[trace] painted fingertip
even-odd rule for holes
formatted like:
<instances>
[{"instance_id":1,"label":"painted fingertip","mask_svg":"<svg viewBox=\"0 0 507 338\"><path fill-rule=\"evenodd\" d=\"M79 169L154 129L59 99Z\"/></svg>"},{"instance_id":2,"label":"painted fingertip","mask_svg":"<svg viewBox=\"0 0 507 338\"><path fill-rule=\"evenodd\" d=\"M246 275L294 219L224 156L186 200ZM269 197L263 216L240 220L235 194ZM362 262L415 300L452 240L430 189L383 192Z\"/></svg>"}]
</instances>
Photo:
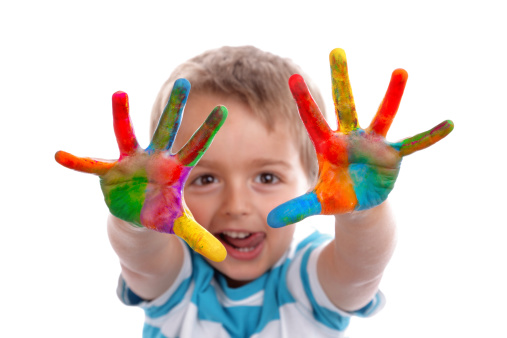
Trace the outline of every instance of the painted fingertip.
<instances>
[{"instance_id":1,"label":"painted fingertip","mask_svg":"<svg viewBox=\"0 0 507 338\"><path fill-rule=\"evenodd\" d=\"M212 113L215 117L215 118L220 120L220 123L216 125L218 126L216 127L221 127L225 121L228 116L228 110L225 106L221 105L217 106L216 106L212 112Z\"/></svg>"},{"instance_id":2,"label":"painted fingertip","mask_svg":"<svg viewBox=\"0 0 507 338\"><path fill-rule=\"evenodd\" d=\"M191 88L191 84L190 83L187 79L183 78L179 78L174 82L173 89L177 88L179 89L183 89L187 92L189 92Z\"/></svg>"},{"instance_id":3,"label":"painted fingertip","mask_svg":"<svg viewBox=\"0 0 507 338\"><path fill-rule=\"evenodd\" d=\"M71 161L69 161L69 157L70 157L74 156L64 151L57 151L55 154L55 158L56 162L65 167L72 169Z\"/></svg>"},{"instance_id":4,"label":"painted fingertip","mask_svg":"<svg viewBox=\"0 0 507 338\"><path fill-rule=\"evenodd\" d=\"M447 127L449 133L452 132L454 128L454 124L452 120L447 120L442 123L444 123L448 126Z\"/></svg>"},{"instance_id":5,"label":"painted fingertip","mask_svg":"<svg viewBox=\"0 0 507 338\"><path fill-rule=\"evenodd\" d=\"M72 169L74 170L76 166L76 162L80 159L75 156L71 154L64 151L59 151L55 153L55 160L61 165L67 168Z\"/></svg>"},{"instance_id":6,"label":"painted fingertip","mask_svg":"<svg viewBox=\"0 0 507 338\"><path fill-rule=\"evenodd\" d=\"M331 64L333 64L337 62L341 63L346 62L346 55L344 50L340 48L335 48L330 52L329 59Z\"/></svg>"},{"instance_id":7,"label":"painted fingertip","mask_svg":"<svg viewBox=\"0 0 507 338\"><path fill-rule=\"evenodd\" d=\"M294 98L298 97L306 92L306 84L302 76L298 74L293 74L289 79L288 84Z\"/></svg>"},{"instance_id":8,"label":"painted fingertip","mask_svg":"<svg viewBox=\"0 0 507 338\"><path fill-rule=\"evenodd\" d=\"M222 261L226 258L227 252L222 243L210 233L196 222L188 211L187 212L175 220L173 226L173 232L182 239L195 251L213 261L218 262Z\"/></svg>"},{"instance_id":9,"label":"painted fingertip","mask_svg":"<svg viewBox=\"0 0 507 338\"><path fill-rule=\"evenodd\" d=\"M288 79L290 80L288 82L290 86L292 86L300 84L302 82L304 82L303 77L299 74L294 74Z\"/></svg>"},{"instance_id":10,"label":"painted fingertip","mask_svg":"<svg viewBox=\"0 0 507 338\"><path fill-rule=\"evenodd\" d=\"M445 120L430 130L428 131L429 135L437 138L440 139L448 135L454 128L454 123L450 120Z\"/></svg>"},{"instance_id":11,"label":"painted fingertip","mask_svg":"<svg viewBox=\"0 0 507 338\"><path fill-rule=\"evenodd\" d=\"M114 99L118 99L127 98L128 96L126 92L120 91L115 91L117 92L113 93L112 98Z\"/></svg>"},{"instance_id":12,"label":"painted fingertip","mask_svg":"<svg viewBox=\"0 0 507 338\"><path fill-rule=\"evenodd\" d=\"M322 210L321 205L315 193L313 192L298 197L280 205L272 210L268 215L267 220L268 225L273 228L280 228L290 224L296 223L307 217L320 214Z\"/></svg>"},{"instance_id":13,"label":"painted fingertip","mask_svg":"<svg viewBox=\"0 0 507 338\"><path fill-rule=\"evenodd\" d=\"M119 119L123 119L127 117L129 112L128 109L129 105L128 94L122 91L117 91L112 95L113 115L114 119L118 120Z\"/></svg>"},{"instance_id":14,"label":"painted fingertip","mask_svg":"<svg viewBox=\"0 0 507 338\"><path fill-rule=\"evenodd\" d=\"M280 207L277 207L270 212L267 217L267 224L272 228L279 228L283 227L287 225L283 220L284 219L280 216L284 213L278 208Z\"/></svg>"},{"instance_id":15,"label":"painted fingertip","mask_svg":"<svg viewBox=\"0 0 507 338\"><path fill-rule=\"evenodd\" d=\"M408 74L404 69L400 68L396 69L395 69L392 74L392 79L398 82L406 82L408 78Z\"/></svg>"},{"instance_id":16,"label":"painted fingertip","mask_svg":"<svg viewBox=\"0 0 507 338\"><path fill-rule=\"evenodd\" d=\"M227 255L227 252L224 246L217 240L216 242L211 243L210 242L208 248L207 246L205 250L201 250L197 248L196 247L195 251L209 259L215 262L219 262L224 261Z\"/></svg>"},{"instance_id":17,"label":"painted fingertip","mask_svg":"<svg viewBox=\"0 0 507 338\"><path fill-rule=\"evenodd\" d=\"M112 97L113 101L113 103L119 104L123 104L128 103L129 97L127 93L120 91L118 91L114 93Z\"/></svg>"}]
</instances>

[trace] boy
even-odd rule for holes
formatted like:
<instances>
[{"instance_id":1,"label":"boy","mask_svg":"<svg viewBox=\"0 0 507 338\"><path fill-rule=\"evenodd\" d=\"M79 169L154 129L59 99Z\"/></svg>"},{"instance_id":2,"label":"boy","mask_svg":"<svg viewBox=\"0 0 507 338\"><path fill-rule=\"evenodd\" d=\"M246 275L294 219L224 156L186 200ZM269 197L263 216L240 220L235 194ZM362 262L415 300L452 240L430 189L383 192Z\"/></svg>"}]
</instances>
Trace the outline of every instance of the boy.
<instances>
[{"instance_id":1,"label":"boy","mask_svg":"<svg viewBox=\"0 0 507 338\"><path fill-rule=\"evenodd\" d=\"M99 174L106 201L112 213L108 221L108 231L111 243L119 257L122 269L118 292L123 303L142 306L146 313L144 337L293 337L342 336L351 315L370 316L381 308L384 299L377 286L395 247L395 227L387 203L382 203L394 185L401 157L423 147L410 145L422 138L427 147L450 132L452 125L445 127L439 138L429 140L427 135L401 143L388 145L377 134L384 136L397 109L406 79L404 72L394 74L379 116L371 126L372 130L358 131L346 70L344 54L338 53L333 76L337 109L343 136L331 134L301 79L291 75L302 72L292 62L251 47L226 47L204 53L179 66L161 89L152 112L152 131L168 119L165 113L160 117L167 101L181 111L189 92L178 78L187 78L192 85L180 131L162 137L159 128L146 152L139 156L133 131L118 137L122 156L137 159L113 173L112 166L93 172ZM227 250L227 258L207 259L191 250L176 236L133 226L157 227L168 206L180 203L182 211L174 217L174 233L181 216L195 220L217 238ZM167 178L147 179L154 166L149 158L159 155L157 144L161 137L176 153L176 158L196 168L167 170L164 174L184 171L173 186L178 190L184 182L184 200L166 189ZM335 239L313 232L301 241L294 240L295 222L313 214L336 214ZM201 155L215 133L202 137L203 131L219 128L225 118L217 107L205 123L209 129L198 126L218 103L227 107L230 114L199 164L196 147L187 152L185 142L202 144ZM140 216L130 217L134 208L115 209L111 191L121 191L121 196L135 196L141 190L147 208L141 206ZM304 125L300 121L286 81L290 76L292 93L298 105ZM318 90L310 84L310 91L320 107L324 107ZM366 192L365 184L374 173L374 188ZM176 117L169 125L178 130L179 122ZM131 182L141 182L142 189L132 188ZM60 163L72 167L67 163L57 154ZM315 144L316 154L307 134ZM114 190L119 181L122 189Z\"/></svg>"}]
</instances>

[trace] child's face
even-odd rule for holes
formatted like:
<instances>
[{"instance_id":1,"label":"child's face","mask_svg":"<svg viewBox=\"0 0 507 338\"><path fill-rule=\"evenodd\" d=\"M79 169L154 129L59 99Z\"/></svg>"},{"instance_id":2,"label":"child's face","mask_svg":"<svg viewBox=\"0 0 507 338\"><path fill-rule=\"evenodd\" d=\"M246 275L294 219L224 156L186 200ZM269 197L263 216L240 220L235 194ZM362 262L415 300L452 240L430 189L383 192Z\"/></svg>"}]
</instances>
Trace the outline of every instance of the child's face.
<instances>
[{"instance_id":1,"label":"child's face","mask_svg":"<svg viewBox=\"0 0 507 338\"><path fill-rule=\"evenodd\" d=\"M211 146L191 173L184 188L184 200L198 222L204 227L222 241L228 252L227 258L219 263L208 261L212 266L224 274L228 279L230 286L240 286L260 276L274 265L288 248L294 232L294 224L280 229L273 229L268 226L266 221L268 213L276 206L306 192L309 185L294 138L286 126L279 122L271 133L260 120L252 115L249 107L235 99L219 97L207 94L190 94L185 110L183 120L172 151L178 151L202 123L217 103L225 105L229 112L228 118L216 136Z\"/></svg>"}]
</instances>

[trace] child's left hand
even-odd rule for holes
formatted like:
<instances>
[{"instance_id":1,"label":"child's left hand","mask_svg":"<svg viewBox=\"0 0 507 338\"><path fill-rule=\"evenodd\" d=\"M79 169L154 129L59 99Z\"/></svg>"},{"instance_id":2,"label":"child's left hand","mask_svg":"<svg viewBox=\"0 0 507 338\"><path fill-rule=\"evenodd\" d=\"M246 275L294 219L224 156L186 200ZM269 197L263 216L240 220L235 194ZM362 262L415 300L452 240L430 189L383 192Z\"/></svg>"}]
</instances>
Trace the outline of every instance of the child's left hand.
<instances>
[{"instance_id":1,"label":"child's left hand","mask_svg":"<svg viewBox=\"0 0 507 338\"><path fill-rule=\"evenodd\" d=\"M268 216L268 224L272 227L280 227L297 222L309 216L321 214L327 215L344 213L372 208L384 202L393 188L398 174L402 157L430 146L447 136L453 129L453 121L445 121L428 131L395 143L386 142L385 137L399 106L408 75L404 70L398 69L394 71L386 94L370 126L365 129L359 127L353 98L348 76L345 53L340 49L334 49L330 55L333 90L333 94L338 122L338 131L331 130L312 97L301 76L296 74L290 78L289 85L297 104L301 118L315 147L319 164L319 174L318 181L313 191L289 201L275 208Z\"/></svg>"}]
</instances>

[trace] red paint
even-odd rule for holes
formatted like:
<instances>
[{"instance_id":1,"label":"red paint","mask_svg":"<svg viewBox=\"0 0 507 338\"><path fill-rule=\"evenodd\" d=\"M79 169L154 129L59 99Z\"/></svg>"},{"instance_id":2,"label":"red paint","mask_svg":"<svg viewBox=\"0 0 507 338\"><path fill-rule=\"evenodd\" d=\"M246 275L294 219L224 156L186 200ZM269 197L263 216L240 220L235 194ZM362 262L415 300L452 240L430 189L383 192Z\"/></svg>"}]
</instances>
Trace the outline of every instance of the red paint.
<instances>
[{"instance_id":1,"label":"red paint","mask_svg":"<svg viewBox=\"0 0 507 338\"><path fill-rule=\"evenodd\" d=\"M386 93L375 116L368 129L384 137L386 136L389 129L398 110L408 77L408 73L402 69L396 69L393 73Z\"/></svg>"},{"instance_id":2,"label":"red paint","mask_svg":"<svg viewBox=\"0 0 507 338\"><path fill-rule=\"evenodd\" d=\"M326 121L312 97L302 77L298 74L293 74L289 80L289 87L298 106L298 110L301 118L313 143L314 143L317 152L321 152L320 145L327 143L328 139L332 136L333 132L329 127Z\"/></svg>"},{"instance_id":3,"label":"red paint","mask_svg":"<svg viewBox=\"0 0 507 338\"><path fill-rule=\"evenodd\" d=\"M112 97L113 121L114 129L120 153L120 159L125 156L135 152L139 147L129 115L129 110L128 95L123 92L119 91L114 93Z\"/></svg>"},{"instance_id":4,"label":"red paint","mask_svg":"<svg viewBox=\"0 0 507 338\"><path fill-rule=\"evenodd\" d=\"M107 173L116 163L116 161L101 161L89 158L83 158L77 157L69 153L62 151L58 151L55 155L55 160L60 164L70 169L76 170L82 172L94 174L99 175L103 175Z\"/></svg>"}]
</instances>

